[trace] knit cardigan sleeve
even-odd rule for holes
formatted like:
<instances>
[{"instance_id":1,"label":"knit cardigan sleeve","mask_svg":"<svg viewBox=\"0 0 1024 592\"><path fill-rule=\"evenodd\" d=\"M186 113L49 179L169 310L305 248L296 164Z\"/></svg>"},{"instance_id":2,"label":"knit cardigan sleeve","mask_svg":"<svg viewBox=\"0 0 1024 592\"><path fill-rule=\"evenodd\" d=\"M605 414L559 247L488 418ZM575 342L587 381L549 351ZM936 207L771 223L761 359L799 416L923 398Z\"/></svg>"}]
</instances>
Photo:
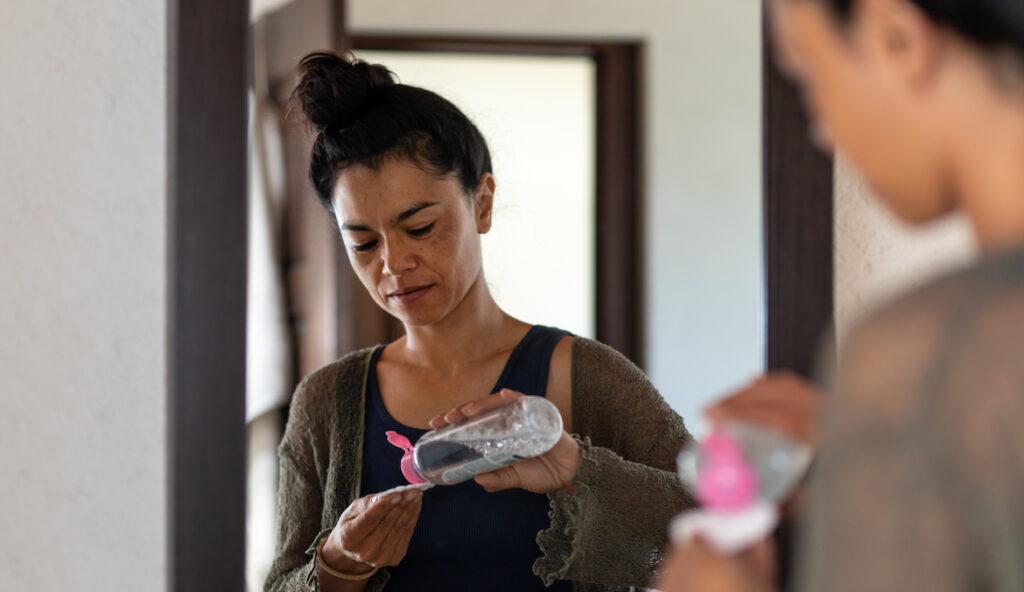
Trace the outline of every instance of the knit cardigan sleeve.
<instances>
[{"instance_id":1,"label":"knit cardigan sleeve","mask_svg":"<svg viewBox=\"0 0 1024 592\"><path fill-rule=\"evenodd\" d=\"M344 509L358 496L362 437L363 395L366 365L372 350L361 350L323 368L305 378L295 390L284 435L278 450L279 464L278 509L275 558L264 585L265 592L314 592L319 589L315 560L315 547L333 528ZM366 592L375 592L382 589L388 578L387 570L380 570L368 583Z\"/></svg>"},{"instance_id":2,"label":"knit cardigan sleeve","mask_svg":"<svg viewBox=\"0 0 1024 592\"><path fill-rule=\"evenodd\" d=\"M575 478L576 492L550 494L551 526L537 536L543 556L534 564L534 570L548 585L561 578L600 586L595 588L647 586L660 563L667 540L667 524L674 515L695 503L691 494L683 488L675 472L675 458L680 449L692 439L679 415L666 403L640 370L614 349L591 340L575 338L572 355L572 413L574 430L581 444L583 463Z\"/></svg>"}]
</instances>

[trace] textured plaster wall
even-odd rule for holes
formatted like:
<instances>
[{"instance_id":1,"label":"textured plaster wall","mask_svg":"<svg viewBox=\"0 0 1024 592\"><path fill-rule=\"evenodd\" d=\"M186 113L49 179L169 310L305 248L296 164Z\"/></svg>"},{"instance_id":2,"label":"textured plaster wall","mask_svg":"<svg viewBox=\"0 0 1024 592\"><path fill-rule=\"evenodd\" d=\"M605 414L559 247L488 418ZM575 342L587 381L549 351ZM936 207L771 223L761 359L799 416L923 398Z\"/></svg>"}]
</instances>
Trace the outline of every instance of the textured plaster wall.
<instances>
[{"instance_id":1,"label":"textured plaster wall","mask_svg":"<svg viewBox=\"0 0 1024 592\"><path fill-rule=\"evenodd\" d=\"M861 175L840 155L836 160L835 183L835 280L834 289L837 333L841 341L852 325L873 307L944 272L970 261L976 251L966 219L957 215L925 227L911 229L898 221L872 193Z\"/></svg>"},{"instance_id":2,"label":"textured plaster wall","mask_svg":"<svg viewBox=\"0 0 1024 592\"><path fill-rule=\"evenodd\" d=\"M16 0L4 2L0 15L0 319L0 589L24 591L76 590L157 591L165 589L165 545L166 269L166 2L162 0Z\"/></svg>"},{"instance_id":3,"label":"textured plaster wall","mask_svg":"<svg viewBox=\"0 0 1024 592\"><path fill-rule=\"evenodd\" d=\"M761 181L761 3L712 0L648 0L636 3L607 0L523 0L509 3L496 0L349 0L349 26L353 32L444 33L471 35L632 38L645 41L644 95L646 179L644 203L646 369L667 400L693 424L703 403L763 368L764 332L764 298L762 278ZM539 298L544 298L543 286L537 286Z\"/></svg>"}]
</instances>

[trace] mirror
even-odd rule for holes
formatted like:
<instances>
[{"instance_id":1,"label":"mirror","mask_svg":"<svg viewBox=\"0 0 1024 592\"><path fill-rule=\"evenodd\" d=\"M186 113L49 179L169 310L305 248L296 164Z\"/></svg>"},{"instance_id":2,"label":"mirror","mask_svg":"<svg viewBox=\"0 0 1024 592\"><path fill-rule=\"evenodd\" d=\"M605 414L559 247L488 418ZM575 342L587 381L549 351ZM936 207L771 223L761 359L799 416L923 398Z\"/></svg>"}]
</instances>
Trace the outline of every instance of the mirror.
<instances>
[{"instance_id":1,"label":"mirror","mask_svg":"<svg viewBox=\"0 0 1024 592\"><path fill-rule=\"evenodd\" d=\"M633 281L637 301L628 307L643 369L693 431L700 429L700 408L709 400L763 370L765 361L765 299L762 244L761 7L756 3L654 0L639 7L622 3L576 0L554 3L540 1L508 3L465 0L425 3L408 0L267 0L254 2L254 95L283 123L274 131L286 154L301 154L301 137L284 125L282 104L293 82L295 62L309 50L337 47L331 27L342 20L351 38L496 39L521 43L622 42L638 46L637 127L639 200L632 200L639 218ZM338 240L304 180L304 165L285 155L284 173L263 178L291 196L301 191L299 203L276 206L289 221L307 220L299 256L288 260L280 281L294 288L294 274L306 273L306 281L315 283L312 267L341 275L338 285L306 288L298 298L321 292L325 296L291 304L290 320L317 346L292 352L293 380L356 346L346 334L387 335L391 327L352 328L373 316L373 307L359 302L361 286L344 285L345 260L322 246ZM494 234L535 237L546 233L520 227L525 223L501 220L519 206L520 193L537 193L499 167L524 157L498 141L491 144L499 182ZM587 335L586 321L601 314L585 312L594 299L586 270L586 251L580 251L579 262L567 265L584 275L570 280L571 287L582 290L581 323L572 329ZM521 313L526 321L543 322L546 282L512 279L507 281L534 289ZM404 80L415 84L420 75L409 62L417 52L403 51L401 55L372 54ZM498 137L509 116L488 118L486 97L480 107L466 107L488 139ZM250 444L260 441L251 427L263 422L271 431L280 429L280 418L261 410L250 425ZM484 263L493 282L512 264L496 259ZM270 226L279 246L296 241L278 221ZM287 402L287 390L278 389L267 398L266 410ZM576 153L584 168L573 175L586 176L589 165L599 177L603 168ZM250 468L267 467L262 479L269 482L273 472L250 451ZM596 247L602 244L602 228L597 223L588 230ZM268 515L270 506L250 500L250 510ZM560 260L542 250L516 259L541 258ZM537 87L524 87L522 101L539 93ZM558 198L554 190L537 198L548 201ZM494 255L507 254L508 247L499 247ZM346 318L343 308L359 311Z\"/></svg>"},{"instance_id":2,"label":"mirror","mask_svg":"<svg viewBox=\"0 0 1024 592\"><path fill-rule=\"evenodd\" d=\"M763 237L761 215L761 14L759 5L726 6L710 0L681 4L668 0L645 3L643 9L612 3L573 2L549 3L448 2L425 5L416 2L351 0L347 4L346 25L350 35L433 36L517 39L580 39L631 40L641 43L640 127L642 162L640 310L645 369L673 406L686 417L696 417L702 403L764 367ZM265 37L273 48L262 58L272 77L289 76L298 58L308 50L331 46L332 1L296 0L290 3L274 1L264 13Z\"/></svg>"}]
</instances>

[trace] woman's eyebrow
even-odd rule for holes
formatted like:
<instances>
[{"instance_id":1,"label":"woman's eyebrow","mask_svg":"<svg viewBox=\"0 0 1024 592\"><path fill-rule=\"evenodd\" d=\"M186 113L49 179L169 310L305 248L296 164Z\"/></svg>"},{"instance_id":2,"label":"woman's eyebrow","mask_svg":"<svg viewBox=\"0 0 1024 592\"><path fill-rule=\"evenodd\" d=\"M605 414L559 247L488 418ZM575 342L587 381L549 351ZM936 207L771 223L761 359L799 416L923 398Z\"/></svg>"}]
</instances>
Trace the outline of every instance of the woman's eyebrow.
<instances>
[{"instance_id":1,"label":"woman's eyebrow","mask_svg":"<svg viewBox=\"0 0 1024 592\"><path fill-rule=\"evenodd\" d=\"M439 205L440 202L422 202L416 204L399 214L395 219L396 224L406 220L421 211L427 208ZM355 224L343 223L341 227L342 231L367 232L374 231L368 226L360 224Z\"/></svg>"},{"instance_id":2,"label":"woman's eyebrow","mask_svg":"<svg viewBox=\"0 0 1024 592\"><path fill-rule=\"evenodd\" d=\"M396 222L401 222L406 220L426 208L439 205L440 202L422 202L416 204L399 214L396 219Z\"/></svg>"}]
</instances>

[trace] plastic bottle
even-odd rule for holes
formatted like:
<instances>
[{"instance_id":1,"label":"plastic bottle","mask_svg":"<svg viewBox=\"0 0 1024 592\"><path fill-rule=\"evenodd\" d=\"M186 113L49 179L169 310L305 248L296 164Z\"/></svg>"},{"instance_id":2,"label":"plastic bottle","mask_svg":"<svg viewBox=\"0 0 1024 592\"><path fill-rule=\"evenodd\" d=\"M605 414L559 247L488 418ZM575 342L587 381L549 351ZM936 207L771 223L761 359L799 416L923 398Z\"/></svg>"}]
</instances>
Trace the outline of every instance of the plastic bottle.
<instances>
[{"instance_id":1,"label":"plastic bottle","mask_svg":"<svg viewBox=\"0 0 1024 592\"><path fill-rule=\"evenodd\" d=\"M778 520L777 504L790 494L806 471L813 454L809 446L771 429L745 423L729 423L717 427L705 440L682 451L677 460L680 477L696 494L702 505L701 509L685 512L675 519L670 527L672 539L681 545L693 535L700 535L721 552L730 553L739 551L769 535Z\"/></svg>"},{"instance_id":2,"label":"plastic bottle","mask_svg":"<svg viewBox=\"0 0 1024 592\"><path fill-rule=\"evenodd\" d=\"M734 440L743 459L750 464L756 483L756 499L776 503L783 501L793 490L805 473L813 457L813 451L808 445L770 428L748 423L728 422L716 427L710 436L701 443L692 445L684 449L677 458L677 465L681 479L695 491L699 491L699 474L708 464L714 453L721 450L723 435Z\"/></svg>"},{"instance_id":3,"label":"plastic bottle","mask_svg":"<svg viewBox=\"0 0 1024 592\"><path fill-rule=\"evenodd\" d=\"M489 472L527 458L538 456L550 450L560 439L563 425L561 415L555 406L545 398L536 396L524 396L515 399L502 406L452 425L427 432L412 447L406 438L394 432L387 432L389 442L407 451L402 460L402 473L411 484L429 482L444 485L451 485L466 481L478 474Z\"/></svg>"}]
</instances>

